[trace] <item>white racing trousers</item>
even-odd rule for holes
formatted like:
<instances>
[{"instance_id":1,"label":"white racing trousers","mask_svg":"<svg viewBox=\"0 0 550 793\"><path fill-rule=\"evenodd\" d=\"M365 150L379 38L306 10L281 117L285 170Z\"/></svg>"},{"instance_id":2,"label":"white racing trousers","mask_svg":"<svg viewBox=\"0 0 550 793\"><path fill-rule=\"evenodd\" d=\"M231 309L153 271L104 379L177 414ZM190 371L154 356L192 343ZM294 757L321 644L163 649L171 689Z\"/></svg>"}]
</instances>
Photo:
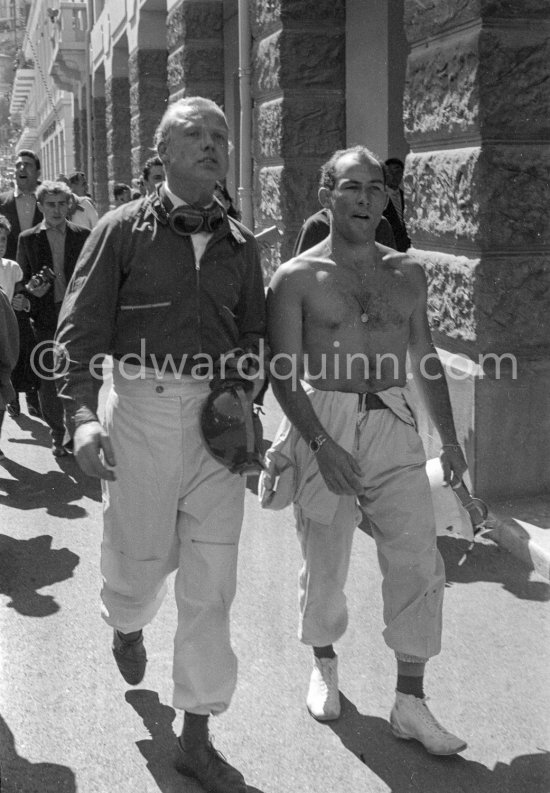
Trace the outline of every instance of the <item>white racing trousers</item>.
<instances>
[{"instance_id":1,"label":"white racing trousers","mask_svg":"<svg viewBox=\"0 0 550 793\"><path fill-rule=\"evenodd\" d=\"M151 369L145 377L130 379L120 373L114 361L113 386L107 402L105 423L114 449L116 481L104 481L104 533L101 556L103 616L109 625L125 633L141 629L153 619L163 600L168 575L176 570L175 589L178 617L173 656L174 707L204 715L221 713L228 707L237 682L237 659L230 643L229 615L236 588L238 544L243 516L245 479L231 473L207 453L199 433L199 411L209 392L208 383L188 376L157 379Z\"/></svg>"},{"instance_id":2,"label":"white racing trousers","mask_svg":"<svg viewBox=\"0 0 550 793\"><path fill-rule=\"evenodd\" d=\"M300 618L299 637L306 645L325 646L333 643L344 634L349 619L344 588L348 572L354 532L361 517L358 505L371 521L382 577L384 639L399 660L422 662L441 651L442 606L445 577L444 564L436 545L436 533L430 489L425 469L425 453L411 415L400 411L408 421L401 419L390 408L358 412L358 395L309 390L310 400L327 431L338 443L339 434L335 424L355 426L355 438L348 435L343 447L354 455L363 470L364 495L358 501L352 496L337 497L328 520L321 521L317 513L321 493L309 477L310 498L303 498L295 507L298 533L304 561L300 576ZM309 467L303 456L309 453L304 443L296 452L304 469ZM328 494L317 468L321 485Z\"/></svg>"}]
</instances>

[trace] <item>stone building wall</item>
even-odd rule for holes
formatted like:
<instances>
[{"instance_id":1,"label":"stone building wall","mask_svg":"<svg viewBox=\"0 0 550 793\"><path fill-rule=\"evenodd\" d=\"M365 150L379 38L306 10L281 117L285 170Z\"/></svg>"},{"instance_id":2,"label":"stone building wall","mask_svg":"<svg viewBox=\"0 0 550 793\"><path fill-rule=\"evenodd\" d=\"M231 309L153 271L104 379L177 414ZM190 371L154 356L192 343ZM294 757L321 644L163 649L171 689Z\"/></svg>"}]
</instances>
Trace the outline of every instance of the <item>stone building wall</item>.
<instances>
[{"instance_id":1,"label":"stone building wall","mask_svg":"<svg viewBox=\"0 0 550 793\"><path fill-rule=\"evenodd\" d=\"M172 100L186 96L201 95L209 98L222 105L224 96L223 14L223 0L182 0L181 4L170 12L167 19L167 35L168 57L167 76L169 93Z\"/></svg>"},{"instance_id":2,"label":"stone building wall","mask_svg":"<svg viewBox=\"0 0 550 793\"><path fill-rule=\"evenodd\" d=\"M122 182L131 183L132 175L130 124L129 80L127 76L119 76L106 79L105 83L107 144L108 160L108 169L111 182Z\"/></svg>"},{"instance_id":3,"label":"stone building wall","mask_svg":"<svg viewBox=\"0 0 550 793\"><path fill-rule=\"evenodd\" d=\"M460 431L470 453L472 477L478 493L486 496L534 492L550 487L550 390L541 386L550 379L550 148L550 121L547 110L550 104L550 5L544 0L517 3L510 0L405 0L405 29L411 46L404 105L406 135L412 150L407 159L408 225L416 252L428 273L430 317L436 343L445 350L465 356L458 367L463 372L482 355L508 356L498 377L493 366L482 366L459 384L450 377L451 394L462 421ZM531 410L537 421L526 424L525 414Z\"/></svg>"},{"instance_id":4,"label":"stone building wall","mask_svg":"<svg viewBox=\"0 0 550 793\"><path fill-rule=\"evenodd\" d=\"M255 0L249 4L253 43L252 64L252 85L254 105L254 215L257 226L262 229L278 222L284 233L284 241L275 248L266 266L266 278L284 260L290 256L294 239L304 219L318 209L317 188L319 167L335 149L345 145L345 0Z\"/></svg>"},{"instance_id":5,"label":"stone building wall","mask_svg":"<svg viewBox=\"0 0 550 793\"><path fill-rule=\"evenodd\" d=\"M100 94L94 94L93 99L93 164L94 194L96 206L100 215L107 211L110 205L109 192L109 183L108 166L106 154L107 150L106 111L106 100L104 95Z\"/></svg>"},{"instance_id":6,"label":"stone building wall","mask_svg":"<svg viewBox=\"0 0 550 793\"><path fill-rule=\"evenodd\" d=\"M132 154L132 173L137 176L141 171L146 160L153 154L154 134L157 126L166 108L168 101L167 62L167 50L137 49L130 56L128 65L130 89L130 103Z\"/></svg>"}]
</instances>

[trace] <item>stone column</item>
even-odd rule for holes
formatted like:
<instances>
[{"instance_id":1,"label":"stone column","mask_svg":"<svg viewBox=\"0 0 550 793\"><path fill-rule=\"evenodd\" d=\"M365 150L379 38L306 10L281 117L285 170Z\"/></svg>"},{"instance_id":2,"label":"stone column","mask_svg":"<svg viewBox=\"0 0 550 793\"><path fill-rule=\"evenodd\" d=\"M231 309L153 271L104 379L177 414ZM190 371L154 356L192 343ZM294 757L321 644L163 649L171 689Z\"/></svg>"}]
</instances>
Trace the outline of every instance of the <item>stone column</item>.
<instances>
[{"instance_id":1,"label":"stone column","mask_svg":"<svg viewBox=\"0 0 550 793\"><path fill-rule=\"evenodd\" d=\"M87 118L87 98L86 94L87 90L85 86L82 86L81 93L80 112L79 116L80 130L80 149L79 153L80 157L80 170L84 171L88 179L90 179L91 175L87 173L88 167L88 147L89 143L88 139Z\"/></svg>"},{"instance_id":2,"label":"stone column","mask_svg":"<svg viewBox=\"0 0 550 793\"><path fill-rule=\"evenodd\" d=\"M345 0L254 0L251 5L251 25L254 42L252 72L254 105L255 181L254 209L256 230L268 227L276 222L285 233L284 242L274 251L266 265L266 275L270 275L280 262L290 257L295 237L304 219L319 208L317 197L319 167L334 150L345 145Z\"/></svg>"},{"instance_id":3,"label":"stone column","mask_svg":"<svg viewBox=\"0 0 550 793\"><path fill-rule=\"evenodd\" d=\"M132 174L137 177L140 173L145 161L152 155L152 150L155 130L166 108L168 100L167 69L167 53L166 48L162 50L151 50L139 48L130 55L129 64L132 155Z\"/></svg>"},{"instance_id":4,"label":"stone column","mask_svg":"<svg viewBox=\"0 0 550 793\"><path fill-rule=\"evenodd\" d=\"M93 178L94 191L93 192L97 210L100 215L107 211L110 205L109 192L107 157L106 101L105 96L94 92L93 103L93 176L88 178Z\"/></svg>"},{"instance_id":5,"label":"stone column","mask_svg":"<svg viewBox=\"0 0 550 793\"><path fill-rule=\"evenodd\" d=\"M81 157L81 124L80 119L81 115L81 111L79 99L75 94L73 100L73 139L74 161L74 170L82 170Z\"/></svg>"},{"instance_id":6,"label":"stone column","mask_svg":"<svg viewBox=\"0 0 550 793\"><path fill-rule=\"evenodd\" d=\"M106 116L108 167L111 182L122 182L131 183L132 174L131 151L130 118L129 80L127 75L108 77L105 82Z\"/></svg>"},{"instance_id":7,"label":"stone column","mask_svg":"<svg viewBox=\"0 0 550 793\"><path fill-rule=\"evenodd\" d=\"M187 96L200 95L211 99L223 106L224 91L223 18L223 0L183 0L169 14L167 20L168 64L168 84L171 100Z\"/></svg>"},{"instance_id":8,"label":"stone column","mask_svg":"<svg viewBox=\"0 0 550 793\"><path fill-rule=\"evenodd\" d=\"M549 41L550 5L544 0L513 3L503 0L405 0L405 29L411 46L404 106L406 134L412 150L407 159L408 225L416 252L428 273L430 319L436 343L443 351L460 438L466 447L473 487L477 495L490 499L547 492L550 488L550 219L550 151L548 147L550 136L550 46ZM435 433L426 418L423 423L427 440ZM430 454L438 451L437 439L428 445Z\"/></svg>"}]
</instances>

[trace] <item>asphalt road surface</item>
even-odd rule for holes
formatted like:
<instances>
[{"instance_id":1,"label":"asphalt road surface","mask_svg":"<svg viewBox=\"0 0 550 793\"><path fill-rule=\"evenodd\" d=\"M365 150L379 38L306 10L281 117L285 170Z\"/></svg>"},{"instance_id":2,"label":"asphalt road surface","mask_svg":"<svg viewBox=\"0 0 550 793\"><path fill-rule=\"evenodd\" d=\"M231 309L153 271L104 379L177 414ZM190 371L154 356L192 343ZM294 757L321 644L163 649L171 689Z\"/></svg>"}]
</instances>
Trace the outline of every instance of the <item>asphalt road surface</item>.
<instances>
[{"instance_id":1,"label":"asphalt road surface","mask_svg":"<svg viewBox=\"0 0 550 793\"><path fill-rule=\"evenodd\" d=\"M338 646L343 711L340 720L322 726L308 715L304 702L310 670L310 651L297 641L297 573L300 561L291 510L271 514L260 510L250 481L241 546L238 593L233 611L233 638L240 665L239 685L230 711L211 721L215 744L244 774L253 793L550 793L550 623L548 607L550 587L509 554L488 541L478 543L463 566L464 541L446 538L439 541L447 569L443 652L429 664L425 686L436 717L470 744L458 758L432 758L416 743L395 740L387 724L395 687L394 659L382 639L380 580L372 538L358 530L348 585L351 625ZM201 787L177 774L171 763L175 737L181 731L181 714L171 707L171 655L176 616L171 591L154 623L145 632L149 663L143 684L130 689L119 676L110 652L110 631L99 614L101 501L99 484L81 474L73 458L57 461L51 455L45 424L24 414L16 421L6 417L0 446L8 457L0 466L0 758L3 793L197 793ZM266 438L273 436L281 414L269 395L264 423Z\"/></svg>"}]
</instances>

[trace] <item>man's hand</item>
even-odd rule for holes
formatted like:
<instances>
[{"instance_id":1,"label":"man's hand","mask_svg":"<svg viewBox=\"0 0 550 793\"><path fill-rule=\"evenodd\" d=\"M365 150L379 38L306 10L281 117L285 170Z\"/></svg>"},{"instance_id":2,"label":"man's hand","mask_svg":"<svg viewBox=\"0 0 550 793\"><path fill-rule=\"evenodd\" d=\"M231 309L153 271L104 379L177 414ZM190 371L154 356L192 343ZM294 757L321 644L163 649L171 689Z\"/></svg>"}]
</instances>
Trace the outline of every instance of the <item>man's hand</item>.
<instances>
[{"instance_id":1,"label":"man's hand","mask_svg":"<svg viewBox=\"0 0 550 793\"><path fill-rule=\"evenodd\" d=\"M256 364L256 361L247 356L241 349L237 349L232 356L225 354L223 361L223 365L218 366L210 385L211 390L216 390L226 385L241 385L250 401L253 401L263 386L265 381L264 373L259 371Z\"/></svg>"},{"instance_id":2,"label":"man's hand","mask_svg":"<svg viewBox=\"0 0 550 793\"><path fill-rule=\"evenodd\" d=\"M464 474L468 467L461 447L457 444L443 444L440 455L440 459L443 471L444 479L445 483L453 487L457 487L460 483Z\"/></svg>"},{"instance_id":3,"label":"man's hand","mask_svg":"<svg viewBox=\"0 0 550 793\"><path fill-rule=\"evenodd\" d=\"M361 481L362 471L356 459L330 438L321 446L316 455L319 468L328 489L338 495L363 495L364 487Z\"/></svg>"},{"instance_id":4,"label":"man's hand","mask_svg":"<svg viewBox=\"0 0 550 793\"><path fill-rule=\"evenodd\" d=\"M23 293L19 293L13 296L12 303L12 308L16 311L23 311L28 313L30 310L30 302L28 298Z\"/></svg>"},{"instance_id":5,"label":"man's hand","mask_svg":"<svg viewBox=\"0 0 550 793\"><path fill-rule=\"evenodd\" d=\"M26 286L27 291L37 298L40 298L46 294L51 288L51 284L47 281L39 286L34 287L30 281Z\"/></svg>"},{"instance_id":6,"label":"man's hand","mask_svg":"<svg viewBox=\"0 0 550 793\"><path fill-rule=\"evenodd\" d=\"M102 452L106 464L111 467L115 467L116 463L109 437L101 424L97 420L81 424L76 430L74 436L74 455L82 471L89 476L114 481L116 477L113 471L108 468L103 464L100 454Z\"/></svg>"}]
</instances>

